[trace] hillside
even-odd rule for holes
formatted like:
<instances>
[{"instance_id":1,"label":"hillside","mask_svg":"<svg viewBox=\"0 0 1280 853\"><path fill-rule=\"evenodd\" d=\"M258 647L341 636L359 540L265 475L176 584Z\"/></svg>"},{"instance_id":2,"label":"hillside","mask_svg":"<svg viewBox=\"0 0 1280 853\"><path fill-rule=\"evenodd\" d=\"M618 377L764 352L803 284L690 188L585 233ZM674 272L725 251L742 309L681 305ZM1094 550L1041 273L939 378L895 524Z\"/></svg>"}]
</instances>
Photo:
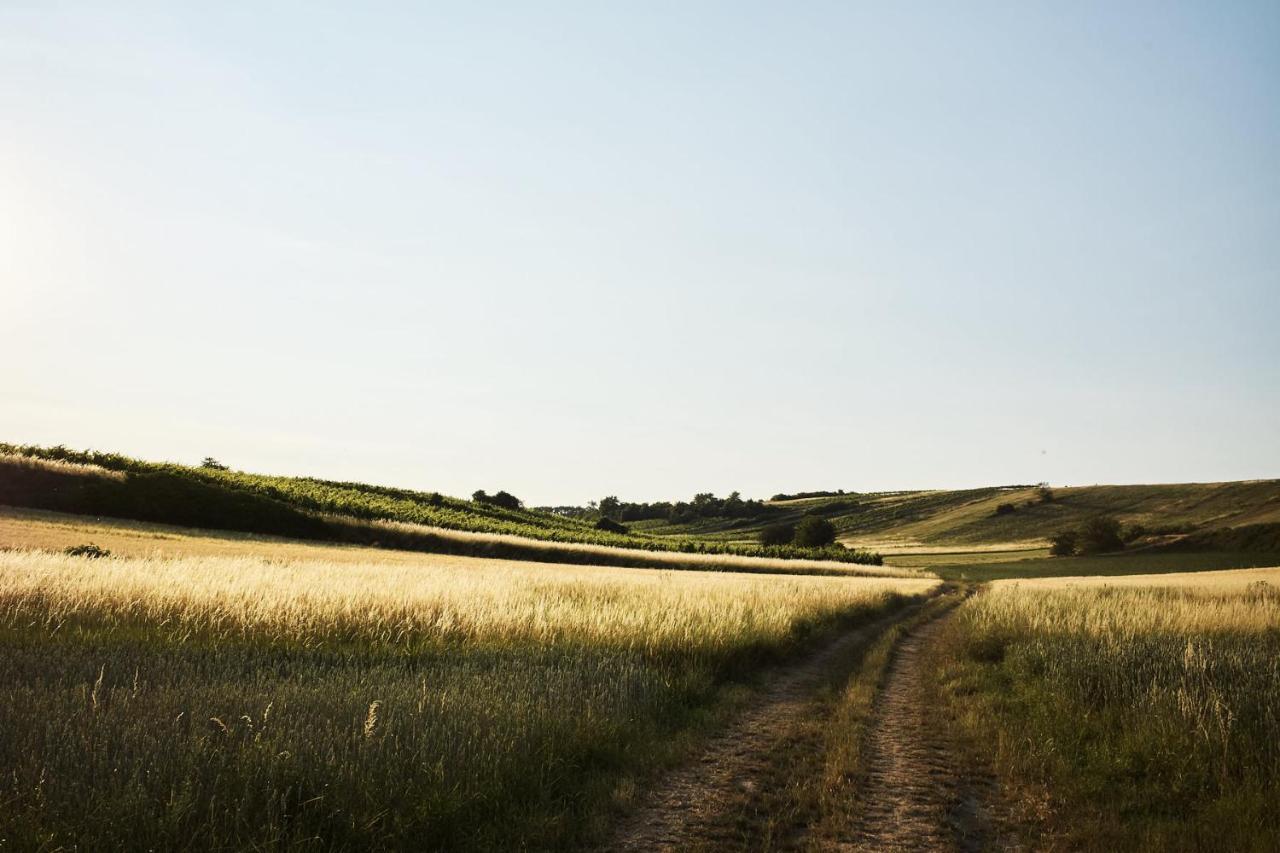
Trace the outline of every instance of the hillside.
<instances>
[{"instance_id":1,"label":"hillside","mask_svg":"<svg viewBox=\"0 0 1280 853\"><path fill-rule=\"evenodd\" d=\"M855 493L769 502L779 511L768 523L793 522L807 514L818 514L833 521L844 544L887 551L898 547L1031 547L1042 544L1052 534L1100 514L1114 515L1127 525L1140 524L1153 534L1177 535L1280 522L1280 480L1261 480L1218 483L1142 485L1103 485L1054 488L1052 500L1043 502L1035 486L1011 486L970 489L877 493ZM654 521L639 528L650 535L694 536L720 541L746 541L757 535L764 523L722 519L705 519L691 525L672 525ZM1007 503L1012 509L998 515L997 508Z\"/></svg>"},{"instance_id":2,"label":"hillside","mask_svg":"<svg viewBox=\"0 0 1280 853\"><path fill-rule=\"evenodd\" d=\"M116 454L0 443L0 504L185 526L432 551L528 559L632 565L643 561L641 551L869 563L879 562L875 555L835 548L822 550L719 543L683 537L654 537L595 529L593 522L525 508L509 508L432 493L321 479L276 476L138 460ZM589 552L574 546L599 546Z\"/></svg>"}]
</instances>

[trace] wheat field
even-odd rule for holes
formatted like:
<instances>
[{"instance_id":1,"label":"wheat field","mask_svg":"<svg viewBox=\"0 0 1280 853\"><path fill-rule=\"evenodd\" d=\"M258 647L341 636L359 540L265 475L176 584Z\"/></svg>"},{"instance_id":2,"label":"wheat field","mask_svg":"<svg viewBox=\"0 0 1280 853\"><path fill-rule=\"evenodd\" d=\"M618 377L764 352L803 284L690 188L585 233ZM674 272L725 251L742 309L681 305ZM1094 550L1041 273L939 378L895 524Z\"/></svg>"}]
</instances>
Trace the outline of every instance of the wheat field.
<instances>
[{"instance_id":1,"label":"wheat field","mask_svg":"<svg viewBox=\"0 0 1280 853\"><path fill-rule=\"evenodd\" d=\"M1263 569L1171 575L1000 581L959 608L935 663L944 695L1012 788L1041 803L1057 845L1072 849L1123 850L1264 850L1280 848L1280 569Z\"/></svg>"},{"instance_id":2,"label":"wheat field","mask_svg":"<svg viewBox=\"0 0 1280 853\"><path fill-rule=\"evenodd\" d=\"M231 556L86 559L39 551L0 551L0 834L11 849L482 849L561 846L591 839L640 775L680 756L680 749L761 665L792 653L828 628L875 618L934 587L934 580L745 575L564 566L446 557L384 563Z\"/></svg>"}]
</instances>

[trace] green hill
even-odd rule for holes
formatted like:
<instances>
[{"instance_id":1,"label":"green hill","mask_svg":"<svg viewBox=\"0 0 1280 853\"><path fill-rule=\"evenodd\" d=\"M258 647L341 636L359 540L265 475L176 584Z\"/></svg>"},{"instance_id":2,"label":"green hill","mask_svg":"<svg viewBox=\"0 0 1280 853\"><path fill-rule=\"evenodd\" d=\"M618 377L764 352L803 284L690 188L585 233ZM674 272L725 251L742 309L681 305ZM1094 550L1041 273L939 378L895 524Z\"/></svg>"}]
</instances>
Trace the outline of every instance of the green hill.
<instances>
[{"instance_id":1,"label":"green hill","mask_svg":"<svg viewBox=\"0 0 1280 853\"><path fill-rule=\"evenodd\" d=\"M1218 483L1146 485L1107 485L1054 488L1051 500L1044 500L1036 486L998 486L972 489L843 494L770 501L769 505L779 511L767 523L793 522L809 513L832 520L845 544L873 547L1039 545L1058 530L1075 527L1090 517L1104 514L1117 516L1125 525L1142 525L1150 535L1170 537L1213 530L1280 522L1280 480L1260 480ZM726 542L751 540L765 522L705 518L693 524L676 525L654 522L642 526L648 535L692 536Z\"/></svg>"},{"instance_id":2,"label":"green hill","mask_svg":"<svg viewBox=\"0 0 1280 853\"><path fill-rule=\"evenodd\" d=\"M510 508L433 493L321 479L263 475L213 468L149 462L110 453L0 443L0 504L197 527L458 553L478 553L522 559L555 559L560 561L634 563L634 558L543 546L538 543L600 546L617 549L793 559L818 559L860 563L879 563L877 555L836 548L821 550L712 542L688 537L658 537L596 529L592 521L526 508ZM433 529L501 537L487 539L443 537Z\"/></svg>"}]
</instances>

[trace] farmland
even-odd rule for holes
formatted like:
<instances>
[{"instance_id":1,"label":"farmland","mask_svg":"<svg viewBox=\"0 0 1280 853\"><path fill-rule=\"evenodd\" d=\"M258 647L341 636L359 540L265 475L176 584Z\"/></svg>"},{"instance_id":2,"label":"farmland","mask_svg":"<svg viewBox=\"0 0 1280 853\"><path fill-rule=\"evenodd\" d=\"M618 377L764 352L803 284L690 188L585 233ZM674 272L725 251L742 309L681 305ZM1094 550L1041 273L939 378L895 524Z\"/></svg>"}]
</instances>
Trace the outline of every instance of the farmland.
<instances>
[{"instance_id":1,"label":"farmland","mask_svg":"<svg viewBox=\"0 0 1280 853\"><path fill-rule=\"evenodd\" d=\"M491 849L503 846L555 847L588 841L645 775L675 760L747 690L762 666L786 660L831 633L889 614L936 585L932 580L743 575L646 571L442 557L345 562L278 556L71 557L46 551L0 550L0 668L6 688L0 707L0 765L7 770L0 825L13 848Z\"/></svg>"},{"instance_id":2,"label":"farmland","mask_svg":"<svg viewBox=\"0 0 1280 853\"><path fill-rule=\"evenodd\" d=\"M962 606L933 647L929 667L936 702L949 709L977 761L994 767L1003 784L1038 821L1038 847L1095 850L1273 850L1280 844L1280 609L1280 568L1145 576L1000 581Z\"/></svg>"},{"instance_id":3,"label":"farmland","mask_svg":"<svg viewBox=\"0 0 1280 853\"><path fill-rule=\"evenodd\" d=\"M207 467L147 462L111 453L0 444L0 504L65 512L232 531L396 547L404 549L555 562L605 562L617 565L644 565L656 562L644 552L879 564L879 555L843 548L810 549L722 543L688 538L654 537L598 529L588 522L541 511L410 490L306 478L267 476ZM590 551L561 545L598 546ZM657 560L670 568L679 561Z\"/></svg>"}]
</instances>

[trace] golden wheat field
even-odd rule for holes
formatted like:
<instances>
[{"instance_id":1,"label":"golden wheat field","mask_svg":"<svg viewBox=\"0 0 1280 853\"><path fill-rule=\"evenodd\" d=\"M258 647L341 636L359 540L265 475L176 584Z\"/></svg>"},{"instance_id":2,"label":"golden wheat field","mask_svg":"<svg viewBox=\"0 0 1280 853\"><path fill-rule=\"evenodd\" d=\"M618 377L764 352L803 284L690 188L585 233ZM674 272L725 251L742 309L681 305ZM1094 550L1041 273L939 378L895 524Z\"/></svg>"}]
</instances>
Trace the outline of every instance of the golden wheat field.
<instances>
[{"instance_id":1,"label":"golden wheat field","mask_svg":"<svg viewBox=\"0 0 1280 853\"><path fill-rule=\"evenodd\" d=\"M0 552L0 764L11 770L0 798L0 826L13 848L386 849L488 849L511 846L559 846L593 837L632 777L678 757L682 741L710 721L731 686L830 628L875 618L934 588L936 580L744 575L565 566L430 556L379 562L226 556L82 558L30 550Z\"/></svg>"}]
</instances>

